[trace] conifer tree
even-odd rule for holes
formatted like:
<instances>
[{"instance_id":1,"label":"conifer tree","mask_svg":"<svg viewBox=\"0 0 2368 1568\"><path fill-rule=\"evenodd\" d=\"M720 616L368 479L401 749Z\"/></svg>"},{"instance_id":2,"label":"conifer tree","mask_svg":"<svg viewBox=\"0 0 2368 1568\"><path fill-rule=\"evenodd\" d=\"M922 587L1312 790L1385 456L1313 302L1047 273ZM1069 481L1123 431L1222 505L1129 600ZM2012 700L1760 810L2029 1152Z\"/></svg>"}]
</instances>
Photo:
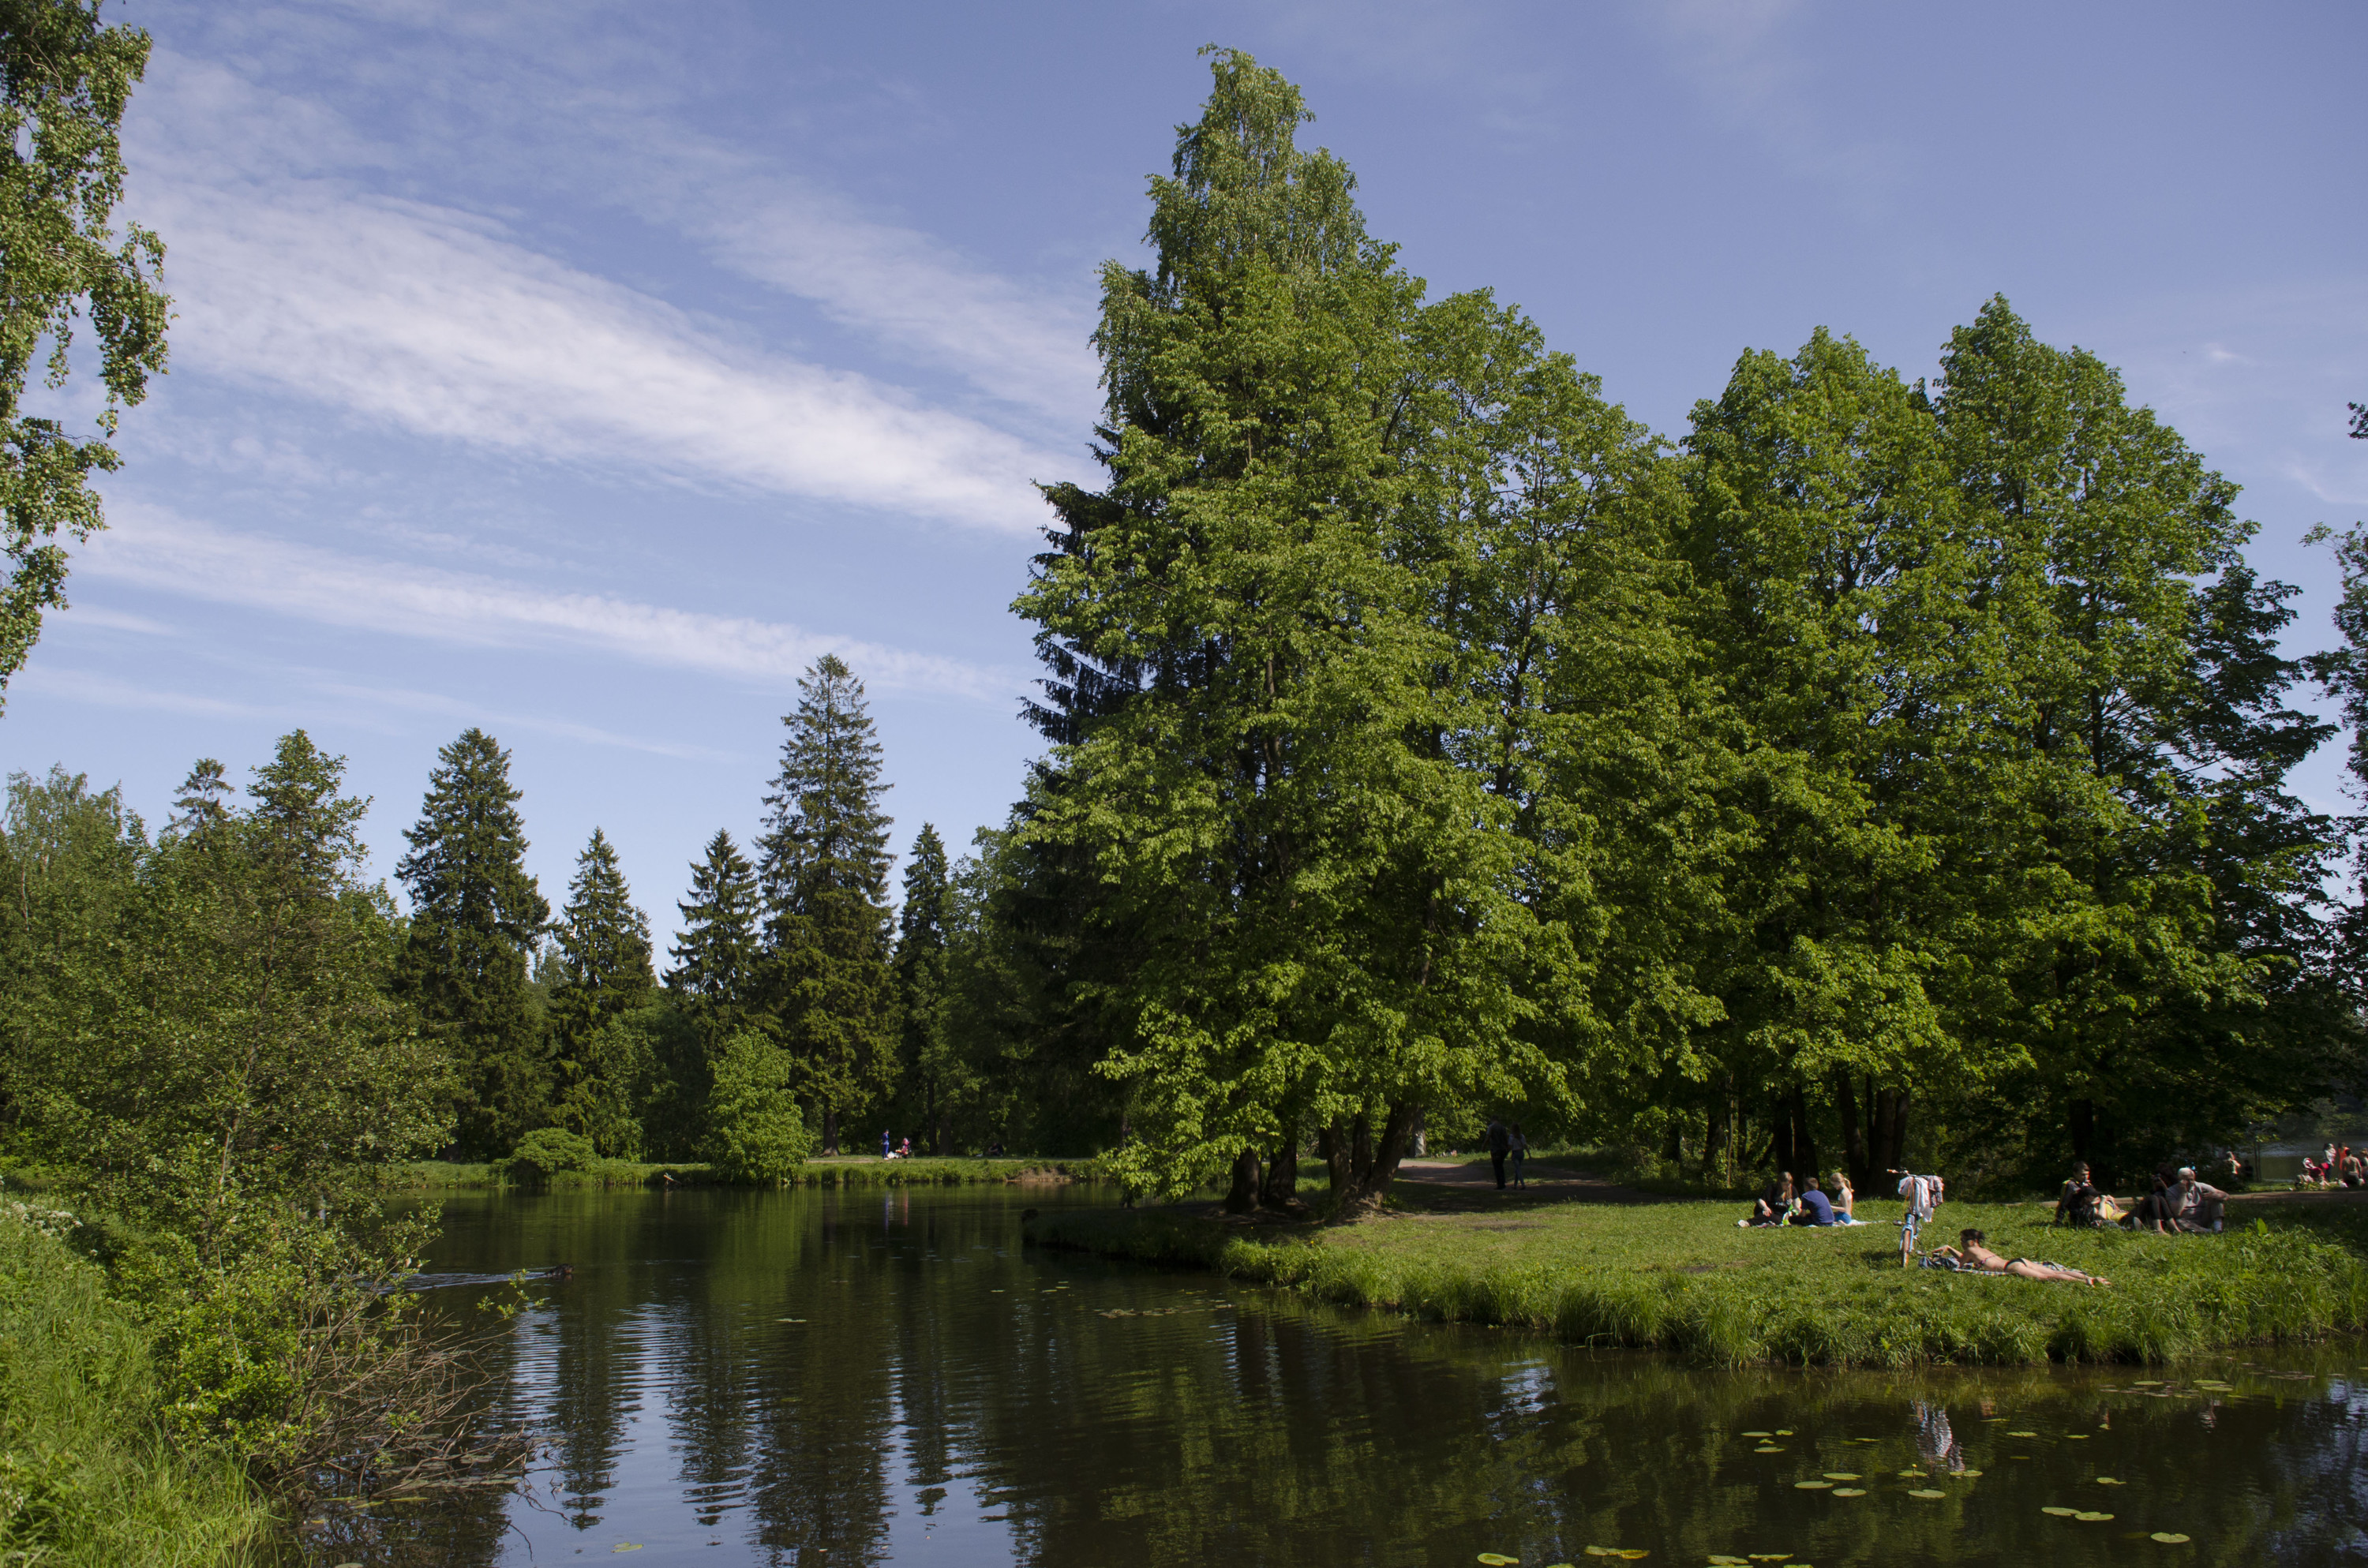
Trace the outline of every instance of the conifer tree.
<instances>
[{"instance_id":1,"label":"conifer tree","mask_svg":"<svg viewBox=\"0 0 2368 1568\"><path fill-rule=\"evenodd\" d=\"M633 903L611 843L598 826L578 862L555 934L558 952L551 1010L562 1124L586 1136L604 1157L637 1157L642 1141L639 1116L652 1066L646 1038L625 1023L626 1016L650 1001L655 989L648 919Z\"/></svg>"},{"instance_id":2,"label":"conifer tree","mask_svg":"<svg viewBox=\"0 0 2368 1568\"><path fill-rule=\"evenodd\" d=\"M507 1154L524 1132L548 1123L552 1094L551 1069L541 1017L528 978L529 960L549 919L549 907L522 862L528 846L508 777L509 754L474 726L440 750L418 824L404 834L411 848L395 869L413 903L399 985L451 1061L459 1076L457 1145L463 1156L481 1160Z\"/></svg>"},{"instance_id":3,"label":"conifer tree","mask_svg":"<svg viewBox=\"0 0 2368 1568\"><path fill-rule=\"evenodd\" d=\"M172 829L194 839L203 840L231 818L227 799L233 789L226 778L224 767L217 758L199 758L185 779L174 802L176 815L168 823Z\"/></svg>"},{"instance_id":4,"label":"conifer tree","mask_svg":"<svg viewBox=\"0 0 2368 1568\"><path fill-rule=\"evenodd\" d=\"M702 858L692 865L689 901L677 903L683 920L682 936L668 950L677 962L665 977L666 983L713 1039L732 1028L751 999L761 937L762 906L757 872L726 830L719 830L707 845Z\"/></svg>"},{"instance_id":5,"label":"conifer tree","mask_svg":"<svg viewBox=\"0 0 2368 1568\"><path fill-rule=\"evenodd\" d=\"M824 1152L837 1153L841 1120L882 1102L894 1083L896 1064L895 1003L890 959L888 818L882 810L881 753L860 681L836 654L824 654L801 679L798 709L782 720L789 731L758 848L766 912L766 1002L780 1038L799 1069L803 1093L820 1116Z\"/></svg>"},{"instance_id":6,"label":"conifer tree","mask_svg":"<svg viewBox=\"0 0 2368 1568\"><path fill-rule=\"evenodd\" d=\"M952 892L944 844L932 824L921 825L904 875L894 965L902 1022L901 1062L905 1091L915 1100L934 1154L949 1153L951 1101L959 1075L949 1042L945 1018L950 904Z\"/></svg>"}]
</instances>

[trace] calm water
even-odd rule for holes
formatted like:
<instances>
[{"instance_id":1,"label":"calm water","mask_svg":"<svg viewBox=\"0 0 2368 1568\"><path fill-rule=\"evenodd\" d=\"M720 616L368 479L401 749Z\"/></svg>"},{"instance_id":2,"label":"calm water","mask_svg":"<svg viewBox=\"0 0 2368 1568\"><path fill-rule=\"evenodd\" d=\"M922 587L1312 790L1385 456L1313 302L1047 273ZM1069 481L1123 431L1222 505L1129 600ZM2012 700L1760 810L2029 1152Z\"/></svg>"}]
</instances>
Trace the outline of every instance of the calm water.
<instances>
[{"instance_id":1,"label":"calm water","mask_svg":"<svg viewBox=\"0 0 2368 1568\"><path fill-rule=\"evenodd\" d=\"M1802 1562L2310 1563L2368 1560L2368 1346L2356 1341L2142 1369L1979 1374L1705 1373L1648 1357L1325 1308L1195 1276L1020 1248L1019 1210L1105 1199L1088 1189L956 1188L878 1192L471 1195L450 1203L436 1269L484 1275L568 1261L575 1271L514 1322L507 1398L551 1437L528 1494L459 1506L403 1546L340 1549L317 1562L564 1563L630 1553L635 1564L1045 1564L1468 1565L1490 1551L1532 1565L1590 1562L1589 1546L1645 1551L1662 1564L1782 1552ZM461 1311L484 1288L456 1284L434 1299ZM2044 1514L2050 1506L2113 1516L2087 1521Z\"/></svg>"}]
</instances>

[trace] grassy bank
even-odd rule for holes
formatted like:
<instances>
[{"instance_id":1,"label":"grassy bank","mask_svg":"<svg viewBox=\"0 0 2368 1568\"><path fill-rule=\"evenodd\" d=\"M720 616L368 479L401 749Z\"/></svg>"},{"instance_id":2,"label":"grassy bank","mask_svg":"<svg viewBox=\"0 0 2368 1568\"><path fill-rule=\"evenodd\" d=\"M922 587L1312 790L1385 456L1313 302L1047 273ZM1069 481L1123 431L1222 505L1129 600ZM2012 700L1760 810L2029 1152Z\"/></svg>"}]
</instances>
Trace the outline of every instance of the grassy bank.
<instances>
[{"instance_id":1,"label":"grassy bank","mask_svg":"<svg viewBox=\"0 0 2368 1568\"><path fill-rule=\"evenodd\" d=\"M2203 1349L2368 1328L2368 1213L2270 1204L2240 1206L2239 1229L2218 1236L2166 1237L2049 1228L2046 1206L1948 1204L1929 1240L1979 1227L2000 1252L2064 1263L2112 1279L2107 1290L1898 1267L1896 1203L1860 1205L1866 1226L1830 1230L1738 1230L1733 1203L1512 1201L1401 1183L1393 1210L1350 1225L1241 1225L1198 1206L1167 1210L1058 1210L1030 1221L1031 1243L1216 1270L1235 1278L1429 1319L1533 1328L1577 1342L1670 1350L1708 1364L1793 1363L1898 1367L1934 1362L2009 1365L2055 1360L2157 1360Z\"/></svg>"},{"instance_id":2,"label":"grassy bank","mask_svg":"<svg viewBox=\"0 0 2368 1568\"><path fill-rule=\"evenodd\" d=\"M921 1158L888 1160L860 1156L809 1160L791 1180L791 1185L833 1187L954 1185L1027 1180L1090 1180L1096 1177L1096 1163L1092 1159L1053 1160L1025 1158ZM691 1186L718 1185L705 1165L600 1161L584 1171L557 1173L535 1187L553 1190L649 1187L666 1185ZM395 1167L389 1185L405 1190L487 1188L516 1186L504 1165L417 1162Z\"/></svg>"},{"instance_id":3,"label":"grassy bank","mask_svg":"<svg viewBox=\"0 0 2368 1568\"><path fill-rule=\"evenodd\" d=\"M99 1270L9 1212L0 1212L0 1562L140 1564L149 1568L260 1562L272 1520L235 1464L224 1457L176 1454L161 1440L146 1337L120 1306L104 1295Z\"/></svg>"}]
</instances>

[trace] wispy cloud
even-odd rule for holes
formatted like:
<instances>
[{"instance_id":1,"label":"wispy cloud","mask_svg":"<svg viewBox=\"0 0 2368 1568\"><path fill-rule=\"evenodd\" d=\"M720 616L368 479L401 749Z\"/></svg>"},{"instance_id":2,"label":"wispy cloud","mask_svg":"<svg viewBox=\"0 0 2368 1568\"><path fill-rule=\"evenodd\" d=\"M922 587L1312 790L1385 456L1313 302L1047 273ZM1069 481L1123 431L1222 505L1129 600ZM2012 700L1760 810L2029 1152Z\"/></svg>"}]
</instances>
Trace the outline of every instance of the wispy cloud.
<instances>
[{"instance_id":1,"label":"wispy cloud","mask_svg":"<svg viewBox=\"0 0 2368 1568\"><path fill-rule=\"evenodd\" d=\"M1825 184L1869 215L1906 173L1904 148L1899 142L1839 133L1820 108L1811 66L1788 34L1806 10L1797 0L1663 0L1640 11L1685 75L1715 108L1757 135L1791 173Z\"/></svg>"},{"instance_id":2,"label":"wispy cloud","mask_svg":"<svg viewBox=\"0 0 2368 1568\"><path fill-rule=\"evenodd\" d=\"M329 625L474 645L591 647L622 660L780 685L793 679L824 652L838 653L875 688L1003 700L1019 689L1019 677L965 663L773 622L681 610L604 595L557 593L496 578L379 561L252 534L232 532L151 507L117 506L112 526L87 546L79 569L94 577L271 611Z\"/></svg>"},{"instance_id":3,"label":"wispy cloud","mask_svg":"<svg viewBox=\"0 0 2368 1568\"><path fill-rule=\"evenodd\" d=\"M725 343L665 303L548 259L507 240L494 225L446 209L347 195L319 183L275 189L160 190L143 205L174 236L172 282L180 303L176 358L208 372L329 402L416 432L534 458L651 469L671 475L1019 531L1040 526L1042 507L1030 482L1057 472L1057 461L977 421L914 404L860 377Z\"/></svg>"}]
</instances>

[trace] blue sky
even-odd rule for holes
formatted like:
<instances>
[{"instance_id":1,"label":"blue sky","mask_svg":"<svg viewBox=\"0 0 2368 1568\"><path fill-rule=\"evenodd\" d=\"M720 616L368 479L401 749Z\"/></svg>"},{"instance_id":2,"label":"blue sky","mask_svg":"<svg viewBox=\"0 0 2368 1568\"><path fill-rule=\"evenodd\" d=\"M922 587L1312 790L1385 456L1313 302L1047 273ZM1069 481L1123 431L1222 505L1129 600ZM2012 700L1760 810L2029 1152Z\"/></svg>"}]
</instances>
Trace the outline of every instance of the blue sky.
<instances>
[{"instance_id":1,"label":"blue sky","mask_svg":"<svg viewBox=\"0 0 2368 1568\"><path fill-rule=\"evenodd\" d=\"M513 748L536 870L554 902L595 824L617 841L639 901L666 930L698 846L720 825L750 835L800 669L835 648L870 685L902 845L928 819L956 846L1003 816L1035 743L1014 712L1033 671L1026 629L1008 613L1043 517L1030 481L1091 477L1084 448L1099 400L1088 347L1098 263L1139 253L1145 185L1206 91L1201 43L1241 46L1300 82L1319 119L1309 133L1356 168L1370 223L1438 293L1486 285L1523 306L1637 415L1672 435L1747 348L1791 349L1827 324L1914 377L1991 292L2005 292L2046 340L2094 348L2244 490L2262 567L2306 586L2294 647L2322 646L2332 591L2305 528L2368 517L2368 443L2344 439L2345 400L2368 400L2368 11L2355 4L1880 6L1701 0L1656 5L1071 5L149 4L108 7L154 34L157 51L127 125L131 215L163 233L176 310L171 372L123 426L124 471L106 483L112 529L78 552L70 591L0 717L0 766L86 771L157 820L195 756L248 768L295 724L349 758L379 868L391 869L438 745L474 722ZM2305 777L2314 800L2340 801L2332 749Z\"/></svg>"}]
</instances>

